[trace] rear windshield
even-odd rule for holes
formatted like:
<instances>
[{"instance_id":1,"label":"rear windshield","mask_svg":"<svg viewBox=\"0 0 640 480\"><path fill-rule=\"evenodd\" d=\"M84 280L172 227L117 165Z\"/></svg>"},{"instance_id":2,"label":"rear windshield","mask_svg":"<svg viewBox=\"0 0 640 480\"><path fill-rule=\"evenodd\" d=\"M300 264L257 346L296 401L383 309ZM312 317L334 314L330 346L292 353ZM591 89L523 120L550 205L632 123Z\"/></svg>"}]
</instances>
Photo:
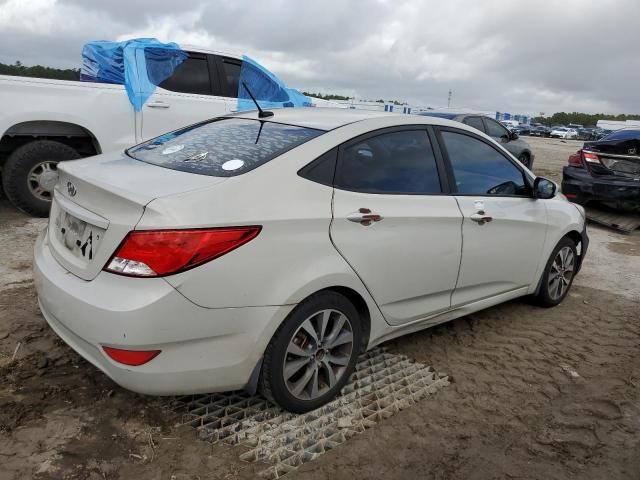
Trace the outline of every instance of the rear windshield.
<instances>
[{"instance_id":1,"label":"rear windshield","mask_svg":"<svg viewBox=\"0 0 640 480\"><path fill-rule=\"evenodd\" d=\"M627 129L615 131L606 136L603 140L623 140L640 139L640 130L636 129Z\"/></svg>"},{"instance_id":2,"label":"rear windshield","mask_svg":"<svg viewBox=\"0 0 640 480\"><path fill-rule=\"evenodd\" d=\"M230 118L221 118L187 127L161 136L131 148L126 152L130 156L141 161L167 168L204 175L228 177L242 174L267 162L289 150L310 140L325 132L320 130L257 120Z\"/></svg>"}]
</instances>

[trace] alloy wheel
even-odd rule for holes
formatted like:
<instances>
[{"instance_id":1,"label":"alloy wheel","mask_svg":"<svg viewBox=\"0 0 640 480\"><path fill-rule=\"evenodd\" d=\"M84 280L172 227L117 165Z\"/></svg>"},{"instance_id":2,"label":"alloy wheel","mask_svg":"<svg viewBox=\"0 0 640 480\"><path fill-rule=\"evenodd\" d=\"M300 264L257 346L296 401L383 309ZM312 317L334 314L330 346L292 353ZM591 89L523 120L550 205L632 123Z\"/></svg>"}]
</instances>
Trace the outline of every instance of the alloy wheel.
<instances>
[{"instance_id":1,"label":"alloy wheel","mask_svg":"<svg viewBox=\"0 0 640 480\"><path fill-rule=\"evenodd\" d=\"M571 282L574 273L575 265L575 255L572 249L567 246L563 246L558 252L551 266L548 278L548 289L550 297L554 300L557 300L565 294Z\"/></svg>"},{"instance_id":2,"label":"alloy wheel","mask_svg":"<svg viewBox=\"0 0 640 480\"><path fill-rule=\"evenodd\" d=\"M29 172L27 178L29 189L33 196L41 200L47 201L51 201L54 187L58 180L58 175L57 166L58 162L54 161L44 161L36 164Z\"/></svg>"},{"instance_id":3,"label":"alloy wheel","mask_svg":"<svg viewBox=\"0 0 640 480\"><path fill-rule=\"evenodd\" d=\"M330 309L325 309L311 315L296 330L288 344L283 366L283 375L286 387L290 394L298 399L307 400L313 400L323 395L333 388L340 380L346 371L354 351L354 337L351 322L347 316L338 310Z\"/></svg>"}]
</instances>

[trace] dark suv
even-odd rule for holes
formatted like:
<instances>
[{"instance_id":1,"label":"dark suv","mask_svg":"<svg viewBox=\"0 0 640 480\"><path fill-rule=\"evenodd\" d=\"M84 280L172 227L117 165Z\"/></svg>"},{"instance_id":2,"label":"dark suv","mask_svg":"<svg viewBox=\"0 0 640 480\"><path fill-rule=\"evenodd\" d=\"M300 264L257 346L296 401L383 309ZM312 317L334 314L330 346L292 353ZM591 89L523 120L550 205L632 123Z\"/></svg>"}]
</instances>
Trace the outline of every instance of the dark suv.
<instances>
[{"instance_id":1,"label":"dark suv","mask_svg":"<svg viewBox=\"0 0 640 480\"><path fill-rule=\"evenodd\" d=\"M460 122L477 129L498 141L502 146L519 160L523 164L531 170L533 164L534 156L528 143L520 139L517 133L511 132L505 127L494 119L475 113L464 113L432 112L429 111L417 113L420 115L444 118Z\"/></svg>"}]
</instances>

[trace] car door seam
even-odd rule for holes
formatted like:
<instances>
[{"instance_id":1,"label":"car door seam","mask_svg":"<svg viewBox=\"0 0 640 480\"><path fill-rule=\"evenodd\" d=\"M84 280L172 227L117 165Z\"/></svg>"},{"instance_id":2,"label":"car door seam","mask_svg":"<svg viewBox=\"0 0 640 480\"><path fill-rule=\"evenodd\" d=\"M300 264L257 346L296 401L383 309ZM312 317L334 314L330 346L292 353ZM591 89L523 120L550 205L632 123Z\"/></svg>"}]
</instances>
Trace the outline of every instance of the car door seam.
<instances>
[{"instance_id":1,"label":"car door seam","mask_svg":"<svg viewBox=\"0 0 640 480\"><path fill-rule=\"evenodd\" d=\"M461 215L460 232L460 242L461 244L460 249L459 266L455 284L450 294L450 308L452 308L453 302L453 296L458 286L459 281L462 268L462 264L464 248L464 223L465 219L464 214L457 197L453 196L459 211Z\"/></svg>"},{"instance_id":2,"label":"car door seam","mask_svg":"<svg viewBox=\"0 0 640 480\"><path fill-rule=\"evenodd\" d=\"M335 217L334 203L335 195L335 188L332 188L331 201L331 216L328 233L329 239L332 245L337 252L340 256L347 264L360 281L363 286L378 309L379 313L387 324L390 325L382 311L377 301L360 275L349 261L336 245L332 236L332 228Z\"/></svg>"}]
</instances>

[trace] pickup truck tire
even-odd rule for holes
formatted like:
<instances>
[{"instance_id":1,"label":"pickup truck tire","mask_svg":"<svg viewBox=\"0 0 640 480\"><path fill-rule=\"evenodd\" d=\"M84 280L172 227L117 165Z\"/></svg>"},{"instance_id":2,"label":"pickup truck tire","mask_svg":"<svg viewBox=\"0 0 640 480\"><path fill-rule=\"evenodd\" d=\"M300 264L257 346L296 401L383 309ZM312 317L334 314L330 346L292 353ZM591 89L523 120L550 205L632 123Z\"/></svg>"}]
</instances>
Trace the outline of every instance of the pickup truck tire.
<instances>
[{"instance_id":1,"label":"pickup truck tire","mask_svg":"<svg viewBox=\"0 0 640 480\"><path fill-rule=\"evenodd\" d=\"M53 194L53 186L57 180L57 164L61 161L81 158L78 152L71 147L60 142L48 140L36 140L17 148L8 158L3 168L2 175L2 181L5 194L15 207L30 215L41 217L47 217L51 206L51 201Z\"/></svg>"}]
</instances>

